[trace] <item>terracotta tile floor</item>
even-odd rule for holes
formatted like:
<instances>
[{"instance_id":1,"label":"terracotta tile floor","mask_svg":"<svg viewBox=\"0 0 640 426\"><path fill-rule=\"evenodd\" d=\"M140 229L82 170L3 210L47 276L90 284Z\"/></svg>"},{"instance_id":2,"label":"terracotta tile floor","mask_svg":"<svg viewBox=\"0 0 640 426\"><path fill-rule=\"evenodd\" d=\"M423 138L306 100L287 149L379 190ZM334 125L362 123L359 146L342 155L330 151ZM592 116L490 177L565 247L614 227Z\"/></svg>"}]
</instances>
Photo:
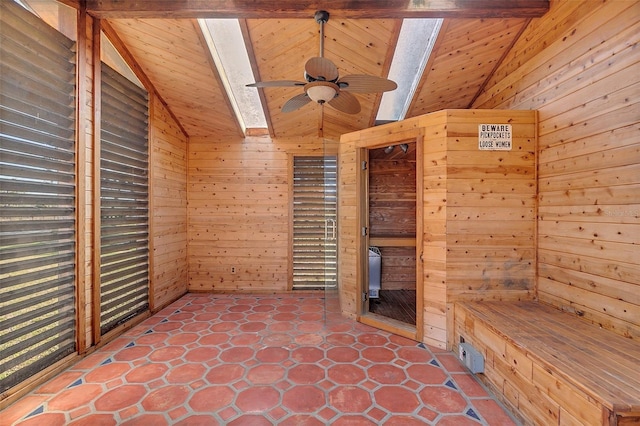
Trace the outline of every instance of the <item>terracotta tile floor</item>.
<instances>
[{"instance_id":1,"label":"terracotta tile floor","mask_svg":"<svg viewBox=\"0 0 640 426\"><path fill-rule=\"evenodd\" d=\"M513 420L452 354L343 318L338 314L334 298L317 295L277 295L269 296L188 294L179 300L4 410L0 415L1 425L273 425L403 425L426 424L451 425L513 425Z\"/></svg>"}]
</instances>

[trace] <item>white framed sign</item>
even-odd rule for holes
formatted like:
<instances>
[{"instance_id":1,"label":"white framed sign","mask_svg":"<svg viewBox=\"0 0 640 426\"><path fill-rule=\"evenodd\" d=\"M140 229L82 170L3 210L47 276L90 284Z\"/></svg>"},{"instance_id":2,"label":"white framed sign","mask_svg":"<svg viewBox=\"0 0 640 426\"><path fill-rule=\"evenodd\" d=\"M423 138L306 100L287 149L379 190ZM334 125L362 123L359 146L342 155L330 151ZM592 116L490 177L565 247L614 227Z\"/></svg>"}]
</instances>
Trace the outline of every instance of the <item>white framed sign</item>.
<instances>
[{"instance_id":1,"label":"white framed sign","mask_svg":"<svg viewBox=\"0 0 640 426\"><path fill-rule=\"evenodd\" d=\"M479 150L512 150L512 125L508 124L479 124L478 129L478 146Z\"/></svg>"}]
</instances>

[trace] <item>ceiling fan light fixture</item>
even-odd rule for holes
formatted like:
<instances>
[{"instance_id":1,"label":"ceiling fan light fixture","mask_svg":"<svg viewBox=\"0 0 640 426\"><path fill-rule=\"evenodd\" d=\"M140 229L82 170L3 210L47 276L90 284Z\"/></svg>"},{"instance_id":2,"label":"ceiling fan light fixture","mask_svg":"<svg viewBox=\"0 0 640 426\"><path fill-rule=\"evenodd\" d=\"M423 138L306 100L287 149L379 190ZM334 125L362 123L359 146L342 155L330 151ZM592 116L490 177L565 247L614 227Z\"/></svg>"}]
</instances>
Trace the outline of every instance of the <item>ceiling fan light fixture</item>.
<instances>
[{"instance_id":1,"label":"ceiling fan light fixture","mask_svg":"<svg viewBox=\"0 0 640 426\"><path fill-rule=\"evenodd\" d=\"M338 86L332 83L326 82L316 82L312 83L309 83L305 88L307 95L312 101L322 104L331 100L335 97L338 91ZM313 84L318 83L320 84Z\"/></svg>"}]
</instances>

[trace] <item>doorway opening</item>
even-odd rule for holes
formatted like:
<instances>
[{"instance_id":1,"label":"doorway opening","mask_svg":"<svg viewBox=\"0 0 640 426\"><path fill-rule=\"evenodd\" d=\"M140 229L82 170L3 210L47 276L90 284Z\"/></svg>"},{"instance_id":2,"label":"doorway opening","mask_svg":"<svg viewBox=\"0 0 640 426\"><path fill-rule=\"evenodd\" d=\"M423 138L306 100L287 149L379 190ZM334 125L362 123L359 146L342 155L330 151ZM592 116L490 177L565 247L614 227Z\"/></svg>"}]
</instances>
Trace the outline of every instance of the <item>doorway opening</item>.
<instances>
[{"instance_id":1,"label":"doorway opening","mask_svg":"<svg viewBox=\"0 0 640 426\"><path fill-rule=\"evenodd\" d=\"M363 318L389 324L404 329L411 329L414 333L417 325L418 302L417 279L417 249L416 245L418 192L417 187L417 144L415 140L386 146L368 149L366 153L367 164L363 171L365 175L363 193L367 195L363 199L366 224L365 238L368 249L368 279L363 284L362 300L363 304L362 311Z\"/></svg>"}]
</instances>

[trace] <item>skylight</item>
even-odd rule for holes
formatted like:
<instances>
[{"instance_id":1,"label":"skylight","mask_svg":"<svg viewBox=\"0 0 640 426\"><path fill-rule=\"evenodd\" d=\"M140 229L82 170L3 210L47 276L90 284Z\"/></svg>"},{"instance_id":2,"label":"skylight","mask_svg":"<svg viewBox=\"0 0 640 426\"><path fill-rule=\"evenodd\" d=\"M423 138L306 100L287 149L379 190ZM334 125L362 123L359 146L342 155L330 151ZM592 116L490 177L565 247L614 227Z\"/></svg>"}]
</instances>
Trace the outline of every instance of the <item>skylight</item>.
<instances>
[{"instance_id":1,"label":"skylight","mask_svg":"<svg viewBox=\"0 0 640 426\"><path fill-rule=\"evenodd\" d=\"M144 86L111 42L103 32L101 32L101 60L129 80L138 86L144 89Z\"/></svg>"},{"instance_id":2,"label":"skylight","mask_svg":"<svg viewBox=\"0 0 640 426\"><path fill-rule=\"evenodd\" d=\"M397 89L383 94L376 120L378 122L397 121L405 118L412 99L422 76L442 24L442 19L404 19L389 73L389 78L399 84Z\"/></svg>"},{"instance_id":3,"label":"skylight","mask_svg":"<svg viewBox=\"0 0 640 426\"><path fill-rule=\"evenodd\" d=\"M204 35L232 106L243 131L249 128L267 128L267 123L257 90L248 90L244 85L255 81L238 20L234 19L200 19L199 23Z\"/></svg>"}]
</instances>

